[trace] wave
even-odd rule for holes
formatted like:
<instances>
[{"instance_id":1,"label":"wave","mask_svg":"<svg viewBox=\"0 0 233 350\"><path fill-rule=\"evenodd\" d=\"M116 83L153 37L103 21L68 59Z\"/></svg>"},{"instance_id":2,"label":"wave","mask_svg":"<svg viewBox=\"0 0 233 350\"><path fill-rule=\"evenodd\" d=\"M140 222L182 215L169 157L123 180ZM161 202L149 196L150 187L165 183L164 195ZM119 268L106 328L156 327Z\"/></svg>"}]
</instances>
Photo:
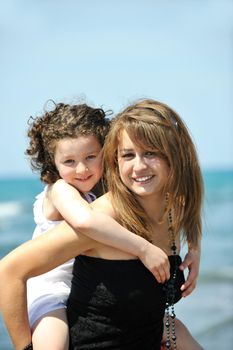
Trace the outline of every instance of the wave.
<instances>
[{"instance_id":1,"label":"wave","mask_svg":"<svg viewBox=\"0 0 233 350\"><path fill-rule=\"evenodd\" d=\"M22 203L21 203L17 201L10 201L6 202L0 203L0 218L2 219L16 216L22 213L23 212L23 208Z\"/></svg>"},{"instance_id":2,"label":"wave","mask_svg":"<svg viewBox=\"0 0 233 350\"><path fill-rule=\"evenodd\" d=\"M205 271L201 272L199 279L199 281L202 285L203 284L214 282L214 283L219 282L228 282L233 283L233 266L227 266L223 268L225 269L210 271Z\"/></svg>"},{"instance_id":3,"label":"wave","mask_svg":"<svg viewBox=\"0 0 233 350\"><path fill-rule=\"evenodd\" d=\"M225 329L225 332L227 329L225 328L229 327L232 334L233 321L233 317L228 317L230 318L226 318L220 321L210 325L198 333L199 338L200 337L207 336L216 336L220 331Z\"/></svg>"}]
</instances>

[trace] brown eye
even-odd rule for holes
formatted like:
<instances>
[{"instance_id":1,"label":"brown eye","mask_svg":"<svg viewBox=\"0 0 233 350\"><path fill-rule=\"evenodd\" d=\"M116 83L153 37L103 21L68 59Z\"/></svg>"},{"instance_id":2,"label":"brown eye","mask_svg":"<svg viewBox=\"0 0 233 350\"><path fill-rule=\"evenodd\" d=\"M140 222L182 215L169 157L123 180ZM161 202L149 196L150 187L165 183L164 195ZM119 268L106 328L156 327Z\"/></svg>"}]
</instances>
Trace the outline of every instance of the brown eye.
<instances>
[{"instance_id":1,"label":"brown eye","mask_svg":"<svg viewBox=\"0 0 233 350\"><path fill-rule=\"evenodd\" d=\"M96 158L96 155L92 154L94 155L90 155L86 157L87 160L91 160Z\"/></svg>"},{"instance_id":2,"label":"brown eye","mask_svg":"<svg viewBox=\"0 0 233 350\"><path fill-rule=\"evenodd\" d=\"M146 153L145 151L145 156L150 157L156 157L158 154L156 152L148 151Z\"/></svg>"},{"instance_id":3,"label":"brown eye","mask_svg":"<svg viewBox=\"0 0 233 350\"><path fill-rule=\"evenodd\" d=\"M63 164L70 165L74 164L74 160L70 159L68 159L63 162L65 163Z\"/></svg>"},{"instance_id":4,"label":"brown eye","mask_svg":"<svg viewBox=\"0 0 233 350\"><path fill-rule=\"evenodd\" d=\"M126 159L134 157L134 154L132 153L124 153L126 154L122 154L121 157Z\"/></svg>"}]
</instances>

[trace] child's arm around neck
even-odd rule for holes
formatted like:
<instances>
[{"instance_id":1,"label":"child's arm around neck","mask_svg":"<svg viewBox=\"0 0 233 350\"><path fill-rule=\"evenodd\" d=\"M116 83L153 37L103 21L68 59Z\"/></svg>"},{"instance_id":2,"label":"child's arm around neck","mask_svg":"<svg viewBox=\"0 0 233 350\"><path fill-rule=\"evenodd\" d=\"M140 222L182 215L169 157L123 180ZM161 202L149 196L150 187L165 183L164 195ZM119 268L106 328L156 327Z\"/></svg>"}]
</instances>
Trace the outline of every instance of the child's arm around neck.
<instances>
[{"instance_id":1,"label":"child's arm around neck","mask_svg":"<svg viewBox=\"0 0 233 350\"><path fill-rule=\"evenodd\" d=\"M163 282L168 279L170 274L169 269L169 264L167 256L161 249L153 245L143 238L131 232L119 224L114 218L114 212L109 202L101 208L101 206L94 205L94 209L85 201L77 190L72 186L68 184L63 180L59 180L52 186L51 196L53 204L67 222L76 232L80 232L88 237L105 244L126 252L132 255L139 257L143 263L154 275L159 282ZM107 198L106 194L103 198Z\"/></svg>"}]
</instances>

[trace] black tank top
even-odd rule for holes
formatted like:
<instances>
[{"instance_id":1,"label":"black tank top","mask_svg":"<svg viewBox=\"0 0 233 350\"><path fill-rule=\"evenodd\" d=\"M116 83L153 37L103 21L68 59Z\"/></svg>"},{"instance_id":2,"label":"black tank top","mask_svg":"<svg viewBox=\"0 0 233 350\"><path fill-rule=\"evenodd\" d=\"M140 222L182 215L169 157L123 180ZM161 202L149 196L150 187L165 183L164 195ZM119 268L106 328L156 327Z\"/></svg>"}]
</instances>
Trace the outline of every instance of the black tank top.
<instances>
[{"instance_id":1,"label":"black tank top","mask_svg":"<svg viewBox=\"0 0 233 350\"><path fill-rule=\"evenodd\" d=\"M71 292L68 300L67 311L70 333L70 350L85 350L96 349L100 350L104 349L111 350L159 350L163 332L163 321L166 299L162 284L158 283L155 278L138 259L133 260L111 260L85 256L81 255L76 257L73 270L73 276ZM178 269L176 284L176 302L181 298L180 288L184 281L184 274ZM174 269L176 258L179 267L181 260L180 256L169 256L171 269Z\"/></svg>"}]
</instances>

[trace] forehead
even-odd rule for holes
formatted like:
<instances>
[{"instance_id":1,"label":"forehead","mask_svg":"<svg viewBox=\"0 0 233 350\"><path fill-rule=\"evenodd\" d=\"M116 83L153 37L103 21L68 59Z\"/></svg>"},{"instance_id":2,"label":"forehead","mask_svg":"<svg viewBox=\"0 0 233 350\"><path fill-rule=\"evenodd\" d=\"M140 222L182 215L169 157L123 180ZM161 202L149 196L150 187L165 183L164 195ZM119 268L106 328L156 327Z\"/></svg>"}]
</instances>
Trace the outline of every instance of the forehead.
<instances>
[{"instance_id":1,"label":"forehead","mask_svg":"<svg viewBox=\"0 0 233 350\"><path fill-rule=\"evenodd\" d=\"M124 128L119 134L118 137L118 141L119 145L127 142L132 142L132 141L128 133Z\"/></svg>"},{"instance_id":2,"label":"forehead","mask_svg":"<svg viewBox=\"0 0 233 350\"><path fill-rule=\"evenodd\" d=\"M118 137L118 150L125 149L139 148L142 149L149 149L153 148L152 145L149 144L149 142L142 138L138 139L134 133L130 133L128 132L124 129L125 130L122 130Z\"/></svg>"},{"instance_id":3,"label":"forehead","mask_svg":"<svg viewBox=\"0 0 233 350\"><path fill-rule=\"evenodd\" d=\"M90 135L86 136L79 136L75 138L65 138L60 140L56 142L56 153L62 153L83 152L88 152L101 149L101 146L97 138L93 135Z\"/></svg>"}]
</instances>

